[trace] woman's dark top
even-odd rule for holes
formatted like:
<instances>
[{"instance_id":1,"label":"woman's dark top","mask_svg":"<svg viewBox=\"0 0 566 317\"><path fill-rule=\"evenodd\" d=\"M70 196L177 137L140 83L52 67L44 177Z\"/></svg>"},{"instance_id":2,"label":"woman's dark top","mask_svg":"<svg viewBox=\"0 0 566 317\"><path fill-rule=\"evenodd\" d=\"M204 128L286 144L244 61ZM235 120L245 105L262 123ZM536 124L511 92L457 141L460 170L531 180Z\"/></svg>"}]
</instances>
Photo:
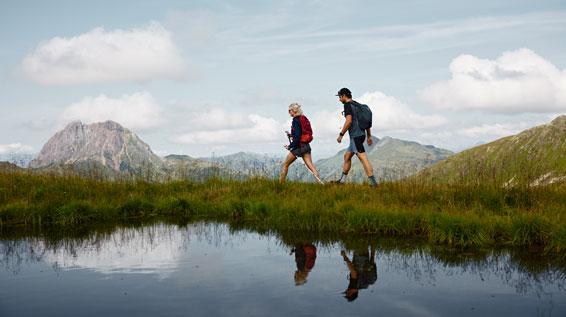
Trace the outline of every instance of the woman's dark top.
<instances>
[{"instance_id":1,"label":"woman's dark top","mask_svg":"<svg viewBox=\"0 0 566 317\"><path fill-rule=\"evenodd\" d=\"M292 137L292 141L289 146L289 150L293 150L299 147L300 145L300 138L302 133L300 121L299 116L295 116L297 117L293 117L292 124L291 133Z\"/></svg>"}]
</instances>

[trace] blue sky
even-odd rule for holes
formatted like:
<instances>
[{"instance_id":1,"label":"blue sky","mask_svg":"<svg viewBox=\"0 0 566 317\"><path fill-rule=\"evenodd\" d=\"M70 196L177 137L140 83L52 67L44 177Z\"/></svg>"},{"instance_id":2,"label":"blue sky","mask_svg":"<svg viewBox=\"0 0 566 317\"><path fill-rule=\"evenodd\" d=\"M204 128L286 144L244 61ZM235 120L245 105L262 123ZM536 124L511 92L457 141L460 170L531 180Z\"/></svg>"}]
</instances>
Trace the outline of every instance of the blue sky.
<instances>
[{"instance_id":1,"label":"blue sky","mask_svg":"<svg viewBox=\"0 0 566 317\"><path fill-rule=\"evenodd\" d=\"M370 105L375 113L374 134L379 137L387 135L458 150L514 133L545 122L566 111L566 3L562 1L351 1L347 3L332 1L190 1L119 1L53 1L47 2L1 1L0 14L0 152L17 151L38 152L51 135L73 119L89 122L112 119L133 130L159 154L177 153L198 156L218 155L241 151L281 154L289 119L286 110L290 103L298 101L313 124L315 135L313 146L315 158L328 157L344 146L334 142L341 123L339 104L333 94L343 86L350 87L355 98Z\"/></svg>"}]
</instances>

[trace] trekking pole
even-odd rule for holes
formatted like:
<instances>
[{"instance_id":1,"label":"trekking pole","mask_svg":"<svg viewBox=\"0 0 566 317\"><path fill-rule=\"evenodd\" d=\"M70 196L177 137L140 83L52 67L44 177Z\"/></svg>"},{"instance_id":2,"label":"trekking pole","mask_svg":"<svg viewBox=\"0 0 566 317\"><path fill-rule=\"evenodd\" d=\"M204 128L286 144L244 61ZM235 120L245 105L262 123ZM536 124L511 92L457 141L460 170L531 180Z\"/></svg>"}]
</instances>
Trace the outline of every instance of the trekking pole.
<instances>
[{"instance_id":1,"label":"trekking pole","mask_svg":"<svg viewBox=\"0 0 566 317\"><path fill-rule=\"evenodd\" d=\"M311 174L315 177L315 178L320 184L324 185L324 182L309 169L308 168L307 166L307 168Z\"/></svg>"},{"instance_id":2,"label":"trekking pole","mask_svg":"<svg viewBox=\"0 0 566 317\"><path fill-rule=\"evenodd\" d=\"M304 164L305 168L309 171L320 184L324 185L324 182L308 168L309 167L305 165L307 164ZM290 143L291 143L291 134L287 131L285 131L286 134Z\"/></svg>"}]
</instances>

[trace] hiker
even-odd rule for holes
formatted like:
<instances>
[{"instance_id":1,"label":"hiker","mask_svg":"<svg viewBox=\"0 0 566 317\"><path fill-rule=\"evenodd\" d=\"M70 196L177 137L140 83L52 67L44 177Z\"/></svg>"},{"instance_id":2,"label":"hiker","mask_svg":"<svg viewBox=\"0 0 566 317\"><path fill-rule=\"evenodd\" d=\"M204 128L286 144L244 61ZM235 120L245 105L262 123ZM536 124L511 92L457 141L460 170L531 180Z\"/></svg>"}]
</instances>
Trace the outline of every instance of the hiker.
<instances>
[{"instance_id":1,"label":"hiker","mask_svg":"<svg viewBox=\"0 0 566 317\"><path fill-rule=\"evenodd\" d=\"M354 300L358 297L359 288L358 283L358 272L355 267L346 254L345 250L341 250L341 255L346 263L349 271L349 283L347 289L343 293L345 298L350 302Z\"/></svg>"},{"instance_id":2,"label":"hiker","mask_svg":"<svg viewBox=\"0 0 566 317\"><path fill-rule=\"evenodd\" d=\"M373 143L371 136L371 112L368 107L353 100L351 91L347 88L343 88L339 90L337 95L344 108L343 113L345 118L345 122L336 141L341 144L343 137L347 131L349 135L350 143L344 155L344 160L341 178L335 183L344 183L352 164L352 158L355 154L361 162L370 184L370 186L378 186L373 173L373 168L365 152L364 143L367 133L367 142L370 147Z\"/></svg>"},{"instance_id":3,"label":"hiker","mask_svg":"<svg viewBox=\"0 0 566 317\"><path fill-rule=\"evenodd\" d=\"M302 244L302 243L297 245L291 250L291 254L295 253L295 260L297 268L294 274L295 285L298 286L302 285L306 283L308 275L314 266L316 258L316 247L311 243Z\"/></svg>"},{"instance_id":4,"label":"hiker","mask_svg":"<svg viewBox=\"0 0 566 317\"><path fill-rule=\"evenodd\" d=\"M349 283L347 289L343 292L344 296L348 301L352 301L357 298L360 289L366 289L377 281L377 270L375 260L375 249L369 246L370 251L367 249L359 251L354 251L353 253L352 262L348 257L344 250L341 251L341 255L346 263L349 271Z\"/></svg>"},{"instance_id":5,"label":"hiker","mask_svg":"<svg viewBox=\"0 0 566 317\"><path fill-rule=\"evenodd\" d=\"M292 123L291 133L286 132L291 144L283 146L290 151L283 163L280 175L280 182L285 182L289 167L298 157L302 158L306 166L311 172L319 183L322 183L319 174L312 161L311 148L309 144L313 139L311 126L307 117L303 115L303 111L301 110L301 106L297 103L292 103L288 108L289 115L293 118Z\"/></svg>"}]
</instances>

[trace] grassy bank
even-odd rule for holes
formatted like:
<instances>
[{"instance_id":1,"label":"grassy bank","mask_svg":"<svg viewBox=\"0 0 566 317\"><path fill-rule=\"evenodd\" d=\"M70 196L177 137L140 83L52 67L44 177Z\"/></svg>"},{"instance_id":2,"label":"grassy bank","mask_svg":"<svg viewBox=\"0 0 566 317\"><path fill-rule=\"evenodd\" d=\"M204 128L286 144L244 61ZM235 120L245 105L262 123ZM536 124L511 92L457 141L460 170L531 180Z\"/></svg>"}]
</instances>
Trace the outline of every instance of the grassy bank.
<instances>
[{"instance_id":1,"label":"grassy bank","mask_svg":"<svg viewBox=\"0 0 566 317\"><path fill-rule=\"evenodd\" d=\"M560 252L566 249L566 189L563 184L539 187L518 186L513 188L503 188L487 184L436 185L415 180L382 184L376 189L358 185L339 186L290 183L282 184L270 180L228 181L212 180L201 183L180 181L163 184L140 182L109 182L80 178L31 174L24 172L0 172L0 226L7 227L20 225L33 226L72 226L129 219L180 218L201 218L241 224L259 230L352 233L371 233L400 237L422 237L430 242L463 246L485 246L498 245L542 247L551 252Z\"/></svg>"}]
</instances>

